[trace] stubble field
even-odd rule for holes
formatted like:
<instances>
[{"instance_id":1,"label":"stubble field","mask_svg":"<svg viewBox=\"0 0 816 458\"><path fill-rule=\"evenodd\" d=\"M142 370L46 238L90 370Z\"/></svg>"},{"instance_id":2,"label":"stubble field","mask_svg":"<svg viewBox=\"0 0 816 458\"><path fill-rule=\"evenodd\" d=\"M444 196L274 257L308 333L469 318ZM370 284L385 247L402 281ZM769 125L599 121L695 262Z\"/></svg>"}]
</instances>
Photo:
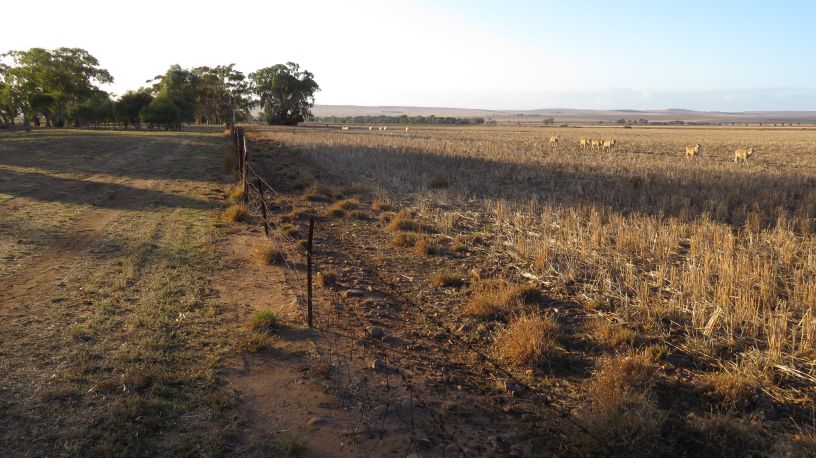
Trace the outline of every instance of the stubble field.
<instances>
[{"instance_id":1,"label":"stubble field","mask_svg":"<svg viewBox=\"0 0 816 458\"><path fill-rule=\"evenodd\" d=\"M347 130L316 126L304 128L265 128L255 134L260 160L279 170L276 179L308 204L326 186L350 189L370 215L328 211L328 219L369 218L391 237L389 248L419 261L414 265L383 252L373 258L412 279L414 296L434 305L435 313L469 342L495 358L527 382L562 397L563 405L603 448L603 453L670 453L685 450L729 456L764 453L803 456L814 451L816 260L816 131L809 129L699 128L548 128L492 127L444 128L412 126L409 132L392 128L384 132L358 125ZM580 138L616 139L612 151L592 151L579 148ZM735 148L755 148L747 164L733 162ZM702 144L701 154L687 161L685 145ZM292 164L275 166L285 154ZM546 139L558 135L556 147Z\"/></svg>"}]
</instances>

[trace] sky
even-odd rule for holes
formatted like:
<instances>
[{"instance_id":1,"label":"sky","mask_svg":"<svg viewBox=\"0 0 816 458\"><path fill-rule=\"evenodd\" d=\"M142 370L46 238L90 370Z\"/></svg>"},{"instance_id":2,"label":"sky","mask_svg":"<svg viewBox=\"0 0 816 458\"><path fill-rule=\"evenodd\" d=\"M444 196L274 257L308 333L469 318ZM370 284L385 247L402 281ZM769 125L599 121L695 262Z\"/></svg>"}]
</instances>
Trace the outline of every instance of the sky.
<instances>
[{"instance_id":1,"label":"sky","mask_svg":"<svg viewBox=\"0 0 816 458\"><path fill-rule=\"evenodd\" d=\"M543 108L612 109L656 109L677 108L725 111L781 110L816 110L816 2L808 1L583 1L381 0L237 1L233 2L154 0L131 2L46 0L35 3L16 1L3 5L4 25L0 52L12 49L78 47L89 50L116 79L107 89L116 94L143 86L146 81L176 63L186 67L235 63L245 73L290 60L311 71L322 90L315 95L317 104L424 106L519 110Z\"/></svg>"}]
</instances>

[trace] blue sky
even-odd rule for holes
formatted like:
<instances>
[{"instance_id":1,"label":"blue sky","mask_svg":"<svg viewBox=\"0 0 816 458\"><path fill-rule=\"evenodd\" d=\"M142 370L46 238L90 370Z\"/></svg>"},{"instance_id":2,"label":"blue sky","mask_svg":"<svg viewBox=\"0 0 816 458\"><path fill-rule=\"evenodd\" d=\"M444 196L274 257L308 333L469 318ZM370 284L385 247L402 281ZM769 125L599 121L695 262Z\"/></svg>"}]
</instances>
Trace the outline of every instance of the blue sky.
<instances>
[{"instance_id":1,"label":"blue sky","mask_svg":"<svg viewBox=\"0 0 816 458\"><path fill-rule=\"evenodd\" d=\"M311 0L307 2L244 0L233 5L246 12L237 31L226 26L229 8L219 1L141 0L135 7L101 0L47 1L38 4L36 34L28 21L7 21L2 48L77 46L90 50L117 79L109 89L117 94L144 84L145 80L175 63L188 66L234 63L245 72L290 60L313 72L322 89L316 103L329 104L437 106L501 109L570 108L690 109L736 111L757 110L816 110L816 2L794 1L761 2L711 1L551 1ZM23 1L3 5L8 17L28 17L32 11Z\"/></svg>"}]
</instances>

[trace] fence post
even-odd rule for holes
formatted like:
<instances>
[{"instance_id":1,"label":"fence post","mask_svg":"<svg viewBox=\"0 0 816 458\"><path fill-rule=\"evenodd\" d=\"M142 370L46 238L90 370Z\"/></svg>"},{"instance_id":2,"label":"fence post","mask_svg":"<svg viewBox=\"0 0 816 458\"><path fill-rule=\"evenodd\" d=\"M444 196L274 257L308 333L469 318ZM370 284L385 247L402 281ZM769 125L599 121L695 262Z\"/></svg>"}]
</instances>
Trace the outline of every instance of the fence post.
<instances>
[{"instance_id":1,"label":"fence post","mask_svg":"<svg viewBox=\"0 0 816 458\"><path fill-rule=\"evenodd\" d=\"M315 217L311 215L309 222L309 227L307 243L307 320L309 328L313 327L313 317L312 294L312 259L313 237Z\"/></svg>"},{"instance_id":2,"label":"fence post","mask_svg":"<svg viewBox=\"0 0 816 458\"><path fill-rule=\"evenodd\" d=\"M263 220L264 231L267 238L269 237L269 226L267 220L267 212L264 198L263 189L263 184L260 177L256 177L256 184L258 188L259 194L261 211Z\"/></svg>"},{"instance_id":3,"label":"fence post","mask_svg":"<svg viewBox=\"0 0 816 458\"><path fill-rule=\"evenodd\" d=\"M243 169L242 173L243 181L243 200L244 204L248 204L248 193L249 189L248 180L248 163L249 155L246 142L246 137L244 134L242 137L243 153Z\"/></svg>"}]
</instances>

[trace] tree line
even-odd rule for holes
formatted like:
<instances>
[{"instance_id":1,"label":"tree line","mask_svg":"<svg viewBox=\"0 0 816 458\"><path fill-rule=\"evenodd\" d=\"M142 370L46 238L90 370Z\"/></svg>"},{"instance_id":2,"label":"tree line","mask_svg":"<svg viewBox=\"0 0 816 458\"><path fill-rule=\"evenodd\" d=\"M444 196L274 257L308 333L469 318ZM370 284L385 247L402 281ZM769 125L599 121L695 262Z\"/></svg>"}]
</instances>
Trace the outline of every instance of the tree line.
<instances>
[{"instance_id":1,"label":"tree line","mask_svg":"<svg viewBox=\"0 0 816 458\"><path fill-rule=\"evenodd\" d=\"M341 124L370 124L374 125L383 124L428 124L451 125L470 125L485 124L485 119L481 117L437 117L433 115L427 116L413 116L403 115L397 116L377 115L375 116L335 116L317 117L313 119L318 122Z\"/></svg>"},{"instance_id":2,"label":"tree line","mask_svg":"<svg viewBox=\"0 0 816 458\"><path fill-rule=\"evenodd\" d=\"M0 124L13 125L21 116L24 129L43 124L50 127L116 125L139 128L145 126L178 131L185 124L231 124L251 118L250 109L261 108L261 119L270 124L293 125L310 118L315 94L319 89L313 74L290 62L260 69L247 75L235 69L234 64L186 69L174 64L163 74L146 81L147 86L131 90L117 98L99 87L114 82L113 76L86 50L78 48L62 48L54 49L32 48L25 51L9 51L0 55Z\"/></svg>"}]
</instances>

